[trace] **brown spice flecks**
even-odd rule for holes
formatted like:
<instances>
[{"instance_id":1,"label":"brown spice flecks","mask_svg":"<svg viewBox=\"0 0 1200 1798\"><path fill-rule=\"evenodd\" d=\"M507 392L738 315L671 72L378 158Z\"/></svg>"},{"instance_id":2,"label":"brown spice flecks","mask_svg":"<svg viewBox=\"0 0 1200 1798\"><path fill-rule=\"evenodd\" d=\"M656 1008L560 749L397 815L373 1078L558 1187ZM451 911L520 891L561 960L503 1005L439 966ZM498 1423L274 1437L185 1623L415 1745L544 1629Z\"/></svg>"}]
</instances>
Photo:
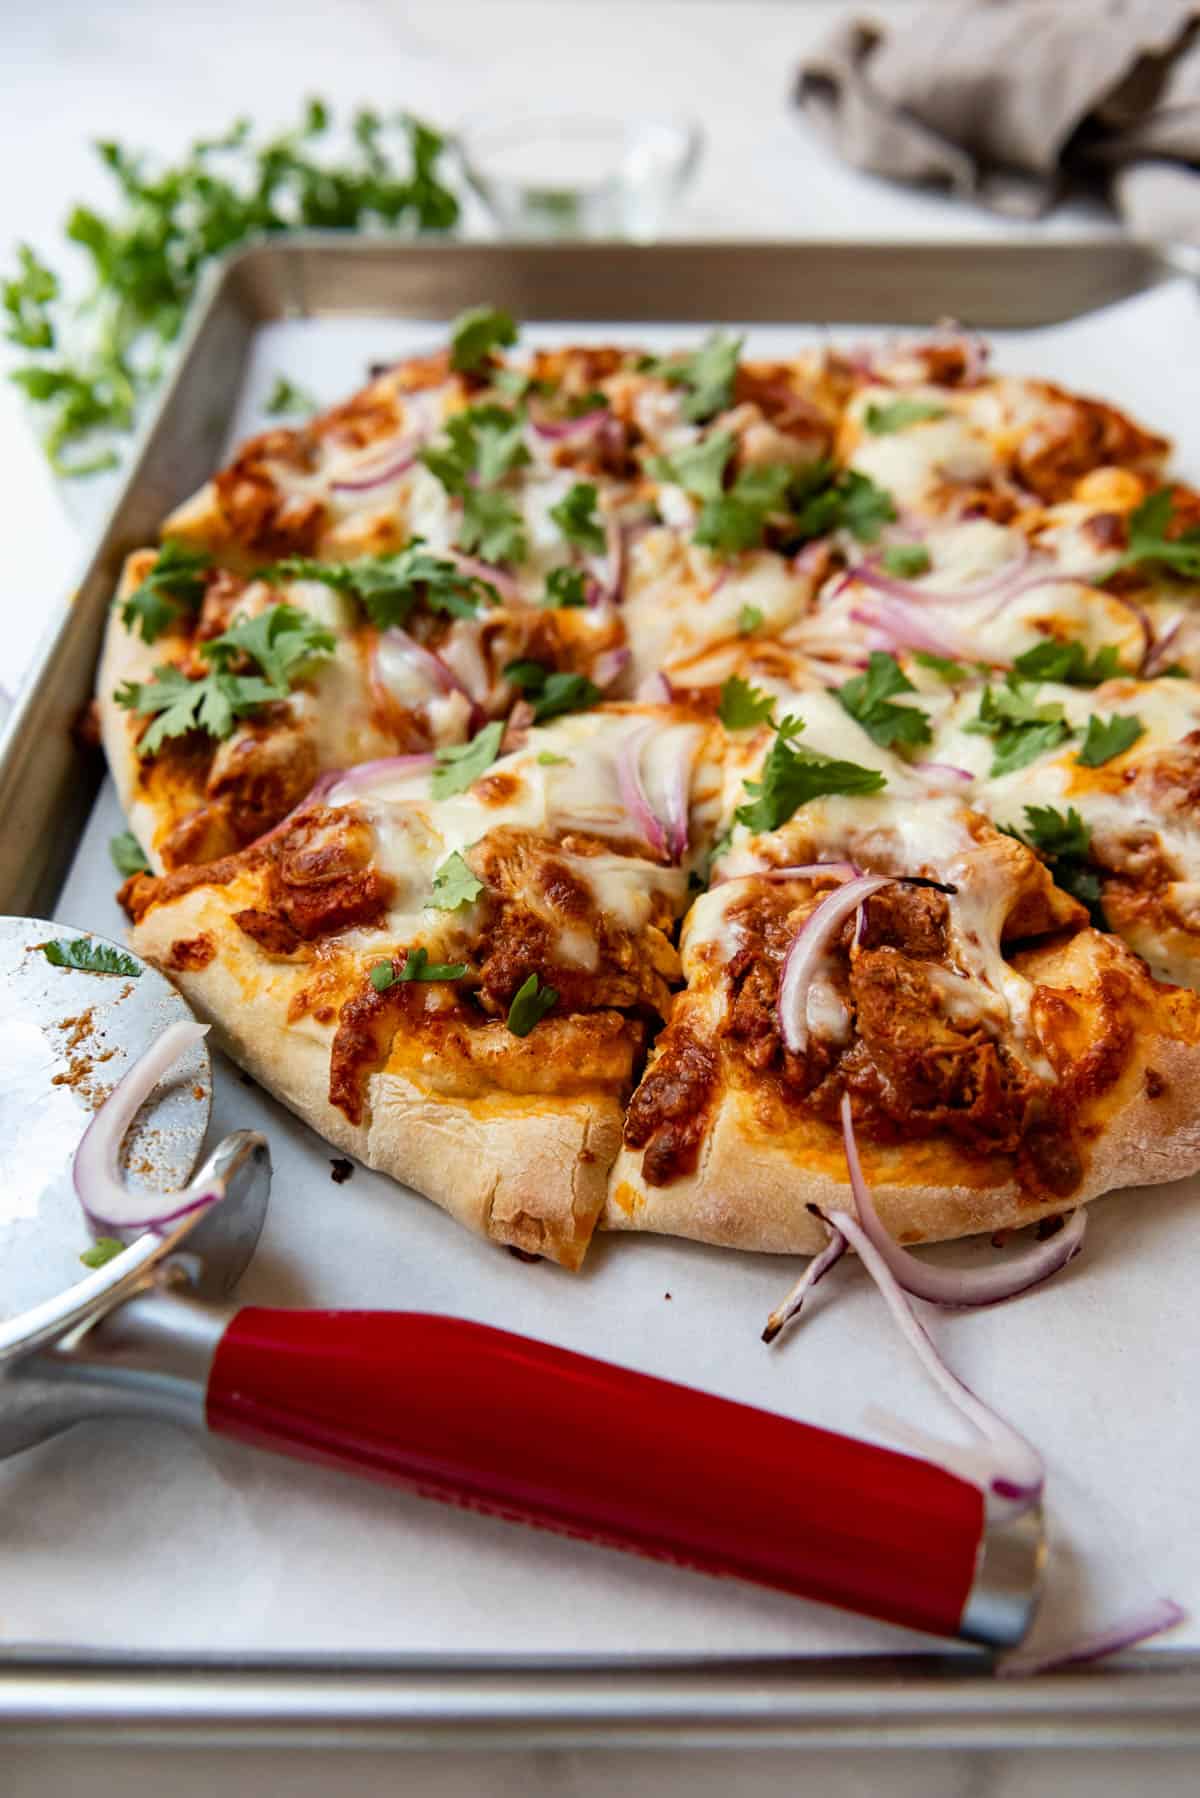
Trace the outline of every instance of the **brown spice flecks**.
<instances>
[{"instance_id":1,"label":"brown spice flecks","mask_svg":"<svg viewBox=\"0 0 1200 1798\"><path fill-rule=\"evenodd\" d=\"M89 1008L75 1017L67 1017L58 1021L57 1028L67 1034L66 1049L70 1051L76 1050L86 1038L94 1033L94 1008Z\"/></svg>"},{"instance_id":2,"label":"brown spice flecks","mask_svg":"<svg viewBox=\"0 0 1200 1798\"><path fill-rule=\"evenodd\" d=\"M342 1157L331 1158L331 1178L335 1184L341 1185L350 1179L354 1170L353 1164L349 1159Z\"/></svg>"}]
</instances>

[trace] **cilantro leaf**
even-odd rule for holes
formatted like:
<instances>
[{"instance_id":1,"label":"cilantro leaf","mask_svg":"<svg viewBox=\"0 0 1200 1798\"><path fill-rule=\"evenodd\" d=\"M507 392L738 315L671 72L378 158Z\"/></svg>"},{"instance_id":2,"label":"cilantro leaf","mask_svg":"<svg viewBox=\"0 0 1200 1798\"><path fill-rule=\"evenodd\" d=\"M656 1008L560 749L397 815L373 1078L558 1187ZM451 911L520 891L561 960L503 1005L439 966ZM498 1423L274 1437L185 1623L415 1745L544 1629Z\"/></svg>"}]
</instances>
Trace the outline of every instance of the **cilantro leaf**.
<instances>
[{"instance_id":1,"label":"cilantro leaf","mask_svg":"<svg viewBox=\"0 0 1200 1798\"><path fill-rule=\"evenodd\" d=\"M886 573L901 579L912 579L928 572L932 564L928 550L921 544L896 544L886 547L881 553L881 563Z\"/></svg>"},{"instance_id":2,"label":"cilantro leaf","mask_svg":"<svg viewBox=\"0 0 1200 1798\"><path fill-rule=\"evenodd\" d=\"M546 766L565 765L569 759L565 756L544 750L539 752L536 759L539 765Z\"/></svg>"},{"instance_id":3,"label":"cilantro leaf","mask_svg":"<svg viewBox=\"0 0 1200 1798\"><path fill-rule=\"evenodd\" d=\"M557 608L580 608L586 606L586 593L584 576L580 570L565 565L552 569L547 575L544 595L542 601L543 606Z\"/></svg>"},{"instance_id":4,"label":"cilantro leaf","mask_svg":"<svg viewBox=\"0 0 1200 1798\"><path fill-rule=\"evenodd\" d=\"M738 361L744 339L725 335L719 331L711 334L696 352L687 358L652 362L650 371L661 376L671 384L686 387L688 391L683 403L683 416L691 422L703 422L724 410L731 404Z\"/></svg>"},{"instance_id":5,"label":"cilantro leaf","mask_svg":"<svg viewBox=\"0 0 1200 1798\"><path fill-rule=\"evenodd\" d=\"M1063 642L1048 637L1014 659L1012 675L1035 681L1047 680L1076 685L1097 685L1121 673L1116 646L1104 645L1091 660L1082 645L1076 641Z\"/></svg>"},{"instance_id":6,"label":"cilantro leaf","mask_svg":"<svg viewBox=\"0 0 1200 1798\"><path fill-rule=\"evenodd\" d=\"M603 552L605 545L605 533L603 524L597 514L598 496L596 486L588 482L575 482L561 501L550 509L550 516L568 540L587 550Z\"/></svg>"},{"instance_id":7,"label":"cilantro leaf","mask_svg":"<svg viewBox=\"0 0 1200 1798\"><path fill-rule=\"evenodd\" d=\"M141 964L128 955L102 942L83 936L71 940L57 939L41 945L42 954L51 965L107 975L117 975L129 978L139 978L142 971Z\"/></svg>"},{"instance_id":8,"label":"cilantro leaf","mask_svg":"<svg viewBox=\"0 0 1200 1798\"><path fill-rule=\"evenodd\" d=\"M461 853L453 852L435 872L432 893L426 905L436 909L454 910L474 901L486 884L475 876Z\"/></svg>"},{"instance_id":9,"label":"cilantro leaf","mask_svg":"<svg viewBox=\"0 0 1200 1798\"><path fill-rule=\"evenodd\" d=\"M1200 579L1200 527L1194 527L1171 536L1167 536L1174 509L1174 495L1170 488L1161 488L1148 496L1130 515L1128 527L1128 546L1111 569L1097 579L1106 579L1120 568L1146 562L1158 562L1184 578Z\"/></svg>"},{"instance_id":10,"label":"cilantro leaf","mask_svg":"<svg viewBox=\"0 0 1200 1798\"><path fill-rule=\"evenodd\" d=\"M406 623L414 608L461 618L475 618L483 607L497 603L500 595L488 581L427 550L420 537L414 537L402 550L378 557L365 557L352 562L326 562L305 557L288 558L263 572L266 580L301 579L318 581L357 600L380 631Z\"/></svg>"},{"instance_id":11,"label":"cilantro leaf","mask_svg":"<svg viewBox=\"0 0 1200 1798\"><path fill-rule=\"evenodd\" d=\"M497 720L486 725L467 743L460 745L444 745L435 752L435 766L431 776L431 793L433 798L442 799L467 790L497 759L505 727L502 721Z\"/></svg>"},{"instance_id":12,"label":"cilantro leaf","mask_svg":"<svg viewBox=\"0 0 1200 1798\"><path fill-rule=\"evenodd\" d=\"M737 627L739 635L746 636L752 635L761 628L764 618L761 608L745 603L738 614Z\"/></svg>"},{"instance_id":13,"label":"cilantro leaf","mask_svg":"<svg viewBox=\"0 0 1200 1798\"><path fill-rule=\"evenodd\" d=\"M540 988L537 973L531 973L516 992L511 1002L507 1016L507 1027L512 1034L522 1038L528 1035L542 1018L553 1008L559 996L557 990L548 985Z\"/></svg>"},{"instance_id":14,"label":"cilantro leaf","mask_svg":"<svg viewBox=\"0 0 1200 1798\"><path fill-rule=\"evenodd\" d=\"M309 392L282 374L278 374L263 408L268 416L310 415L318 411L318 402Z\"/></svg>"},{"instance_id":15,"label":"cilantro leaf","mask_svg":"<svg viewBox=\"0 0 1200 1798\"><path fill-rule=\"evenodd\" d=\"M1092 833L1077 811L1070 807L1065 816L1050 806L1027 806L1025 810L1026 826L1025 839L1049 862L1055 883L1088 908L1093 925L1105 931L1108 927L1101 901L1101 878L1095 869L1087 865ZM1020 832L1011 831L1020 840Z\"/></svg>"},{"instance_id":16,"label":"cilantro leaf","mask_svg":"<svg viewBox=\"0 0 1200 1798\"><path fill-rule=\"evenodd\" d=\"M448 981L458 979L468 971L466 964L439 964L429 962L427 952L422 945L407 950L404 961L398 971L393 961L382 961L373 965L369 972L370 982L377 992L384 992L397 983Z\"/></svg>"},{"instance_id":17,"label":"cilantro leaf","mask_svg":"<svg viewBox=\"0 0 1200 1798\"><path fill-rule=\"evenodd\" d=\"M734 447L733 435L723 432L717 432L695 444L680 449L671 457L655 457L648 462L647 469L655 479L676 484L701 501L719 500L723 489L723 476Z\"/></svg>"},{"instance_id":18,"label":"cilantro leaf","mask_svg":"<svg viewBox=\"0 0 1200 1798\"><path fill-rule=\"evenodd\" d=\"M918 650L913 652L913 659L921 666L927 668L949 684L958 684L970 678L970 670L955 660L926 651Z\"/></svg>"},{"instance_id":19,"label":"cilantro leaf","mask_svg":"<svg viewBox=\"0 0 1200 1798\"><path fill-rule=\"evenodd\" d=\"M126 877L143 872L150 872L150 864L133 832L128 830L109 839L110 856L117 872Z\"/></svg>"},{"instance_id":20,"label":"cilantro leaf","mask_svg":"<svg viewBox=\"0 0 1200 1798\"><path fill-rule=\"evenodd\" d=\"M107 1236L100 1236L85 1250L80 1254L79 1259L82 1264L90 1269L100 1269L122 1252L126 1245L118 1239Z\"/></svg>"},{"instance_id":21,"label":"cilantro leaf","mask_svg":"<svg viewBox=\"0 0 1200 1798\"><path fill-rule=\"evenodd\" d=\"M896 514L894 503L890 495L867 477L847 469L838 480L837 489L840 499L840 523L859 541L872 543L877 540L884 524L894 521Z\"/></svg>"},{"instance_id":22,"label":"cilantro leaf","mask_svg":"<svg viewBox=\"0 0 1200 1798\"><path fill-rule=\"evenodd\" d=\"M780 724L757 781L746 781L744 790L752 802L739 807L734 816L755 833L775 830L788 821L802 804L824 794L866 795L880 791L887 784L884 776L877 771L792 746L791 740L805 728L801 719L787 716Z\"/></svg>"},{"instance_id":23,"label":"cilantro leaf","mask_svg":"<svg viewBox=\"0 0 1200 1798\"><path fill-rule=\"evenodd\" d=\"M503 669L504 674L532 703L535 722L540 723L570 711L579 710L595 704L601 697L600 689L587 677L581 674L551 670L536 660L519 659L509 662Z\"/></svg>"},{"instance_id":24,"label":"cilantro leaf","mask_svg":"<svg viewBox=\"0 0 1200 1798\"><path fill-rule=\"evenodd\" d=\"M1011 681L999 689L984 687L977 716L964 727L968 732L991 736L994 742L993 760L989 773L994 777L1016 771L1028 765L1075 734L1065 717L1061 705L1056 703L1038 704L1034 697L1035 689L1024 683Z\"/></svg>"},{"instance_id":25,"label":"cilantro leaf","mask_svg":"<svg viewBox=\"0 0 1200 1798\"><path fill-rule=\"evenodd\" d=\"M782 464L762 467L748 467L740 470L731 488L703 505L694 534L694 542L726 555L741 553L762 544L769 516L783 509L793 472Z\"/></svg>"},{"instance_id":26,"label":"cilantro leaf","mask_svg":"<svg viewBox=\"0 0 1200 1798\"><path fill-rule=\"evenodd\" d=\"M751 729L764 722L772 721L775 703L773 696L757 688L736 673L727 678L720 689L719 716L722 724L729 730Z\"/></svg>"},{"instance_id":27,"label":"cilantro leaf","mask_svg":"<svg viewBox=\"0 0 1200 1798\"><path fill-rule=\"evenodd\" d=\"M308 614L286 603L278 603L253 616L237 618L223 634L199 645L200 655L223 672L230 672L241 657L248 657L257 663L263 674L283 698L306 663L316 657L332 653L337 645L334 635Z\"/></svg>"},{"instance_id":28,"label":"cilantro leaf","mask_svg":"<svg viewBox=\"0 0 1200 1798\"><path fill-rule=\"evenodd\" d=\"M176 540L168 539L162 546L152 567L134 591L120 602L122 623L131 631L136 628L144 642L151 645L166 631L176 626L183 610L196 609L204 598L205 574L210 560L206 552L195 550Z\"/></svg>"},{"instance_id":29,"label":"cilantro leaf","mask_svg":"<svg viewBox=\"0 0 1200 1798\"><path fill-rule=\"evenodd\" d=\"M29 245L22 243L17 246L19 268L17 274L0 285L0 305L7 317L6 339L23 348L36 351L54 348L56 333L50 304L59 297L59 279L38 257Z\"/></svg>"},{"instance_id":30,"label":"cilantro leaf","mask_svg":"<svg viewBox=\"0 0 1200 1798\"><path fill-rule=\"evenodd\" d=\"M867 671L849 680L835 691L842 706L881 747L890 747L896 744L913 747L930 741L932 734L927 714L915 706L892 704L896 694L916 692L915 687L903 672L893 655L875 650L870 655Z\"/></svg>"},{"instance_id":31,"label":"cilantro leaf","mask_svg":"<svg viewBox=\"0 0 1200 1798\"><path fill-rule=\"evenodd\" d=\"M458 547L491 563L518 563L524 560L527 552L527 542L522 518L510 500L500 491L472 488L463 497L463 514L457 537Z\"/></svg>"},{"instance_id":32,"label":"cilantro leaf","mask_svg":"<svg viewBox=\"0 0 1200 1798\"><path fill-rule=\"evenodd\" d=\"M796 484L794 530L801 541L826 535L837 529L846 529L860 541L871 543L877 541L884 524L894 521L897 514L891 495L853 468L835 472L828 463L816 463L807 471L804 484Z\"/></svg>"},{"instance_id":33,"label":"cilantro leaf","mask_svg":"<svg viewBox=\"0 0 1200 1798\"><path fill-rule=\"evenodd\" d=\"M1090 714L1083 743L1078 752L1077 759L1084 766L1099 767L1128 750L1144 733L1145 727L1140 718L1135 715L1113 714L1106 720Z\"/></svg>"},{"instance_id":34,"label":"cilantro leaf","mask_svg":"<svg viewBox=\"0 0 1200 1798\"><path fill-rule=\"evenodd\" d=\"M517 342L517 327L507 310L478 306L465 311L454 320L451 329L451 367L460 372L476 372L494 349L511 347Z\"/></svg>"},{"instance_id":35,"label":"cilantro leaf","mask_svg":"<svg viewBox=\"0 0 1200 1798\"><path fill-rule=\"evenodd\" d=\"M524 440L524 416L507 408L493 404L482 404L463 409L445 421L445 441L423 448L417 456L451 494L464 499L474 485L494 486L510 472L528 463L531 457Z\"/></svg>"},{"instance_id":36,"label":"cilantro leaf","mask_svg":"<svg viewBox=\"0 0 1200 1798\"><path fill-rule=\"evenodd\" d=\"M237 719L280 697L279 689L272 683L256 676L237 676L218 670L201 679L189 679L179 668L164 664L154 669L155 679L147 683L126 682L115 691L116 703L140 716L154 719L137 743L137 753L142 758L154 755L166 740L199 729L220 740L231 733Z\"/></svg>"},{"instance_id":37,"label":"cilantro leaf","mask_svg":"<svg viewBox=\"0 0 1200 1798\"><path fill-rule=\"evenodd\" d=\"M944 418L948 410L939 403L912 397L901 397L884 405L868 404L865 417L867 430L874 435L892 434L903 430L916 423Z\"/></svg>"}]
</instances>

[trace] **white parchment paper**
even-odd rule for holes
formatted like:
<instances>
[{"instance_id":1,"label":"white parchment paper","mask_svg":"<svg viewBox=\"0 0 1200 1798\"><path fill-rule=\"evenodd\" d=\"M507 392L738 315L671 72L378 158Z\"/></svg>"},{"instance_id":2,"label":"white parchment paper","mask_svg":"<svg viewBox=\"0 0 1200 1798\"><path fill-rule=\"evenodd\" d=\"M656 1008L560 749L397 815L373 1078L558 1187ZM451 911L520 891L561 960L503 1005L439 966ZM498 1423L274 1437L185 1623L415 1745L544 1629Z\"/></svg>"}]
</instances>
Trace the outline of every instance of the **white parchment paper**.
<instances>
[{"instance_id":1,"label":"white parchment paper","mask_svg":"<svg viewBox=\"0 0 1200 1798\"><path fill-rule=\"evenodd\" d=\"M926 1640L799 1601L520 1528L160 1425L86 1425L0 1466L0 1643L74 1644L104 1649L714 1654L891 1651L929 1646ZM359 1167L345 1185L333 1184L326 1145L219 1062L213 1135L244 1124L268 1132L276 1164L270 1218L239 1296L252 1303L430 1309L490 1322L854 1434L870 1401L945 1435L956 1428L899 1345L867 1278L847 1264L818 1291L802 1324L769 1351L758 1340L764 1318L799 1269L786 1259L744 1256L648 1237L599 1238L581 1275L524 1263L474 1240L427 1203ZM1171 1644L1200 1643L1200 1534L1193 1526L1200 1447L1193 1388L1200 1359L1200 1306L1195 1299L1200 1182L1109 1197L1095 1206L1084 1255L1046 1288L995 1310L927 1319L954 1368L1040 1445L1047 1459L1051 1574L1034 1642L1067 1637L1163 1593L1195 1613ZM1061 328L997 336L998 366L1047 376L1116 401L1177 438L1181 472L1200 475L1196 377L1200 316L1194 291L1176 283ZM361 381L365 364L437 342L445 324L362 320L286 323L262 331L232 439L259 424L258 407L280 371L330 402ZM106 842L122 825L110 786L95 812L58 910L64 921L120 936ZM526 338L679 342L679 331L531 328ZM783 352L806 331L750 329L749 352ZM992 1251L962 1245L933 1252L949 1262Z\"/></svg>"}]
</instances>

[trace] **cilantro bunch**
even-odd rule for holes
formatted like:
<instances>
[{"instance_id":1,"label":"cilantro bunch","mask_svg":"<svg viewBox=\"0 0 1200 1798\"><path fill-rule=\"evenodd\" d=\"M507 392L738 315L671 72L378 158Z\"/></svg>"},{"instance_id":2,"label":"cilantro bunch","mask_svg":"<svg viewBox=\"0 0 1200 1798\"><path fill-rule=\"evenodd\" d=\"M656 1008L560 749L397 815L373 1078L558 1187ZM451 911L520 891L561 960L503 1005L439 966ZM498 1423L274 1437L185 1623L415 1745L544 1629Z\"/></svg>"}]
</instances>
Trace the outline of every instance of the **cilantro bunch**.
<instances>
[{"instance_id":1,"label":"cilantro bunch","mask_svg":"<svg viewBox=\"0 0 1200 1798\"><path fill-rule=\"evenodd\" d=\"M160 167L115 142L99 142L96 150L117 186L117 205L107 214L78 205L67 220L67 236L90 263L93 287L78 306L67 304L59 277L28 245L18 246L16 271L0 285L6 338L32 356L11 374L45 420L45 446L55 471L79 476L117 463L116 450L103 439L132 428L139 401L157 382L167 346L177 337L200 275L213 258L252 237L306 227L351 229L406 226L431 233L450 230L458 220L459 203L438 172L446 140L409 114L386 118L365 107L350 120L350 146L337 159L317 157L316 145L330 133L333 118L324 102L312 99L295 129L257 140L249 119L239 119L225 134L193 143L179 161Z\"/></svg>"}]
</instances>

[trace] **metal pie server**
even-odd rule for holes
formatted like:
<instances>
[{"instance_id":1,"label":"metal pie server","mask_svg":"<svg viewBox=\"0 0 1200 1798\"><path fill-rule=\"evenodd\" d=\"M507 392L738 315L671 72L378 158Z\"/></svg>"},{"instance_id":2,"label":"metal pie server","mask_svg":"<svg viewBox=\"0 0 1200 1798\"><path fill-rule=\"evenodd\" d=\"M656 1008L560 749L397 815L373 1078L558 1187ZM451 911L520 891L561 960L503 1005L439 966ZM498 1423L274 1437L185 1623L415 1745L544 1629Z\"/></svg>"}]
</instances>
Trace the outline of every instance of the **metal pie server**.
<instances>
[{"instance_id":1,"label":"metal pie server","mask_svg":"<svg viewBox=\"0 0 1200 1798\"><path fill-rule=\"evenodd\" d=\"M69 1178L75 1148L101 1093L170 1021L189 1017L183 999L148 966L137 980L51 967L39 948L62 927L14 919L0 921L0 1136L7 1180L0 1182L0 1456L12 1455L87 1418L148 1414L406 1486L433 1497L727 1576L740 1577L926 1632L1001 1647L1020 1642L1033 1616L1044 1552L1040 1514L989 1524L980 1490L943 1469L915 1458L473 1322L417 1313L239 1308L224 1301L254 1253L266 1213L271 1171L265 1139L244 1130L224 1139L204 1164L203 1177L219 1201L137 1241L90 1274L78 1262L90 1239ZM129 1179L185 1185L207 1126L211 1076L201 1044L191 1064L170 1072L143 1107L126 1141Z\"/></svg>"}]
</instances>

